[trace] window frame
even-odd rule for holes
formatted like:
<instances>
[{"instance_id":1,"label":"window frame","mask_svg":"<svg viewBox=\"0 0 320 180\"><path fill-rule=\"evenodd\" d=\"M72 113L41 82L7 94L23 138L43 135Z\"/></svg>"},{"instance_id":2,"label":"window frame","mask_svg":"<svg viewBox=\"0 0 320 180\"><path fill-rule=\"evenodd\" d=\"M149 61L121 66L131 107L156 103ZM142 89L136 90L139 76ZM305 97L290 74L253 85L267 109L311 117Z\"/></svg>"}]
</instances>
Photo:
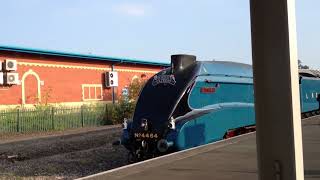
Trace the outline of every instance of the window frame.
<instances>
[{"instance_id":1,"label":"window frame","mask_svg":"<svg viewBox=\"0 0 320 180\"><path fill-rule=\"evenodd\" d=\"M103 89L102 84L83 84L81 85L82 89L82 101L96 101L103 100ZM96 97L92 98L91 95L91 89L94 88L94 96ZM100 90L100 98L96 98L98 97L97 95L97 91L98 87ZM88 88L88 94L86 97L85 94L85 88ZM86 98L87 97L89 98Z\"/></svg>"}]
</instances>

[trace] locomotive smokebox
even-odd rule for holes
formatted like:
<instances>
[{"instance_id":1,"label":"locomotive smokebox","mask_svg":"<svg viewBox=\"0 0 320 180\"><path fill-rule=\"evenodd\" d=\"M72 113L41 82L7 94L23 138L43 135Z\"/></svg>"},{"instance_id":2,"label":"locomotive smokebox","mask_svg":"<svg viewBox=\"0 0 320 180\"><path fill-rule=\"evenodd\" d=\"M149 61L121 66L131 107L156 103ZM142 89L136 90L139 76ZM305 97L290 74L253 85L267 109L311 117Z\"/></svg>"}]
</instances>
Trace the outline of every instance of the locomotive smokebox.
<instances>
[{"instance_id":1,"label":"locomotive smokebox","mask_svg":"<svg viewBox=\"0 0 320 180\"><path fill-rule=\"evenodd\" d=\"M189 66L196 62L196 56L192 55L180 54L176 55L172 55L171 58L171 65L172 73L178 72L183 70Z\"/></svg>"}]
</instances>

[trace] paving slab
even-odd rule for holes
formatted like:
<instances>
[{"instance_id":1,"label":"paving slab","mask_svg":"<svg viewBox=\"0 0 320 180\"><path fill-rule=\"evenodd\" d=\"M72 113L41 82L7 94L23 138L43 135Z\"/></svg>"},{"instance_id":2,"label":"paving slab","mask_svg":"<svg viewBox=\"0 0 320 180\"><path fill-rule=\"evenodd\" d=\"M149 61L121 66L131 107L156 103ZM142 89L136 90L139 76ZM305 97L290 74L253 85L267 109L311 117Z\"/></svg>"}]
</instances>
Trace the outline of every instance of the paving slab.
<instances>
[{"instance_id":1,"label":"paving slab","mask_svg":"<svg viewBox=\"0 0 320 180\"><path fill-rule=\"evenodd\" d=\"M81 179L85 179L132 180L201 180L206 179L229 180L237 179L250 180L254 180L258 179L258 173L256 153L256 136L254 132L246 135L207 145L172 154L143 162L138 163L90 176ZM320 179L320 117L313 117L303 121L303 140L304 152L305 180L311 180Z\"/></svg>"}]
</instances>

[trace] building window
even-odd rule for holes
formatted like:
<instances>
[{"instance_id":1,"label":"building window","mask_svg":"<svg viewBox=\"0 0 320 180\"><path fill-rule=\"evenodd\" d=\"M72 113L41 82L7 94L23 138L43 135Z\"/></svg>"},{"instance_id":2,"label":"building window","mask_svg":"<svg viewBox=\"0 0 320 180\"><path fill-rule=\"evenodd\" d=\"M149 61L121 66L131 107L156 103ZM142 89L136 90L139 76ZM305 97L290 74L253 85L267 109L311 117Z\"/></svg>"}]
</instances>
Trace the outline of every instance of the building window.
<instances>
[{"instance_id":1,"label":"building window","mask_svg":"<svg viewBox=\"0 0 320 180\"><path fill-rule=\"evenodd\" d=\"M100 100L104 99L103 98L102 92L103 93L102 89L102 85L100 84L82 84L82 100L85 101Z\"/></svg>"}]
</instances>

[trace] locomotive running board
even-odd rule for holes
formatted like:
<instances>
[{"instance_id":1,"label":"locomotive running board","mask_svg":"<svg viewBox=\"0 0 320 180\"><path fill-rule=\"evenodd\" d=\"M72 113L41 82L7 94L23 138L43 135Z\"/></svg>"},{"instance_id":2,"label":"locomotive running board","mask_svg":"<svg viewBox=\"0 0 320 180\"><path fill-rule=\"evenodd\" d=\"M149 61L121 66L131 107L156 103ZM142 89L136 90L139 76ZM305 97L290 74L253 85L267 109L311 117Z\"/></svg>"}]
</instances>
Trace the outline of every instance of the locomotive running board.
<instances>
[{"instance_id":1,"label":"locomotive running board","mask_svg":"<svg viewBox=\"0 0 320 180\"><path fill-rule=\"evenodd\" d=\"M252 103L233 102L228 102L230 103L222 103L211 105L206 106L198 109L194 109L186 114L178 117L172 120L175 122L186 121L190 121L195 119L196 118L204 115L210 113L226 109L237 108L247 108L249 107L254 108L254 104Z\"/></svg>"}]
</instances>

